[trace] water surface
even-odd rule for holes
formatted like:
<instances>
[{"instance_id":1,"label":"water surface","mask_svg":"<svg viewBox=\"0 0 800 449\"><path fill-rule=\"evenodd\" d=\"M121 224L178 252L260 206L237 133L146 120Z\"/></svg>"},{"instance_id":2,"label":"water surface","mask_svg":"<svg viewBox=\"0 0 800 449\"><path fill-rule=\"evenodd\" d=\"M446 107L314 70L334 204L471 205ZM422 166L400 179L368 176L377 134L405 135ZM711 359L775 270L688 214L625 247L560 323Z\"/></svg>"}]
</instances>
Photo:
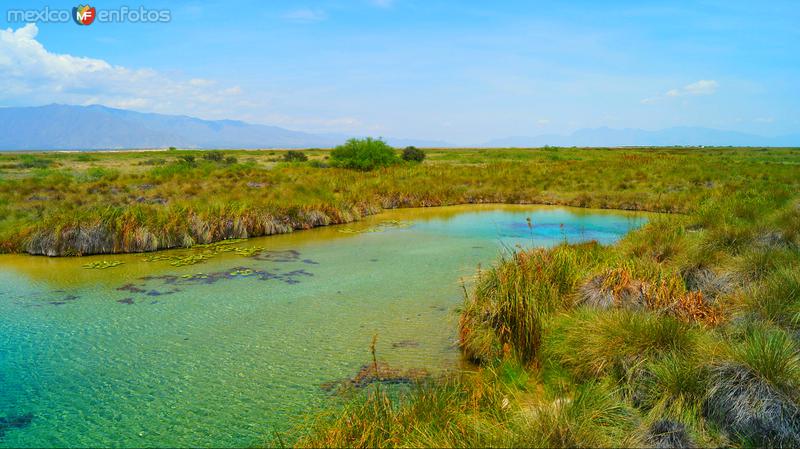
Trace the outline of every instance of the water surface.
<instances>
[{"instance_id":1,"label":"water surface","mask_svg":"<svg viewBox=\"0 0 800 449\"><path fill-rule=\"evenodd\" d=\"M318 409L331 395L319 387L326 382L351 377L370 359L369 347L373 335L378 335L377 356L398 369L421 368L434 372L458 365L455 307L461 302L461 280L472 275L478 264L489 265L501 252L515 246L550 246L565 240L612 243L647 219L641 214L530 206L462 206L392 211L352 224L248 240L218 247L214 256L196 265L174 266L170 256L213 252L208 248L148 254L60 258L0 255L0 446L258 446L272 430L287 430L299 415ZM87 269L85 263L122 261L122 265L105 269Z\"/></svg>"}]
</instances>

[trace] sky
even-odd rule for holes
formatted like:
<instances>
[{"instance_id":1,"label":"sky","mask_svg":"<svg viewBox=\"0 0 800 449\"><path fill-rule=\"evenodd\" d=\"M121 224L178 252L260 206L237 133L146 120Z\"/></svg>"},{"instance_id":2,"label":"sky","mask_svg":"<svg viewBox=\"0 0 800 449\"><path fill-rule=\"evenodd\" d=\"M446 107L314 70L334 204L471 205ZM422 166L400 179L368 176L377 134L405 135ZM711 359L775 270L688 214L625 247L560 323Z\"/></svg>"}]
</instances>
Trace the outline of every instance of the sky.
<instances>
[{"instance_id":1,"label":"sky","mask_svg":"<svg viewBox=\"0 0 800 449\"><path fill-rule=\"evenodd\" d=\"M169 23L93 23L85 27L73 23L9 21L8 9L71 10L78 3L30 1L0 4L0 106L29 106L55 103L96 104L148 112L181 114L210 119L235 119L305 131L416 138L469 144L508 136L531 136L598 127L659 129L676 126L699 126L771 136L800 132L800 5L795 1L548 1L336 0L320 1L142 1L138 3L106 1L92 4L98 11L129 7L169 11Z\"/></svg>"}]
</instances>

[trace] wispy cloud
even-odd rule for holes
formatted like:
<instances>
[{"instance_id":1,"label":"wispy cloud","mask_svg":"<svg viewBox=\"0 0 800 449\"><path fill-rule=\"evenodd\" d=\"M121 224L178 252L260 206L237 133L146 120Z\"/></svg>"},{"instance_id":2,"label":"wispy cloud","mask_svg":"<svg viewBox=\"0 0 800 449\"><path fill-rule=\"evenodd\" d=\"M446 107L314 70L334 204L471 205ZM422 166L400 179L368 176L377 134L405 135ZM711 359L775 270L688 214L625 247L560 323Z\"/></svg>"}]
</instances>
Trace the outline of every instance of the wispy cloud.
<instances>
[{"instance_id":1,"label":"wispy cloud","mask_svg":"<svg viewBox=\"0 0 800 449\"><path fill-rule=\"evenodd\" d=\"M327 15L324 10L316 9L302 8L286 12L282 17L286 20L296 22L308 23L319 22L327 19Z\"/></svg>"},{"instance_id":2,"label":"wispy cloud","mask_svg":"<svg viewBox=\"0 0 800 449\"><path fill-rule=\"evenodd\" d=\"M665 99L679 97L709 95L714 94L717 90L719 83L714 80L698 80L698 81L691 83L679 88L671 89L664 93L663 95L642 99L640 103L647 104L652 104Z\"/></svg>"},{"instance_id":3,"label":"wispy cloud","mask_svg":"<svg viewBox=\"0 0 800 449\"><path fill-rule=\"evenodd\" d=\"M37 40L38 26L32 23L16 29L0 29L0 70L0 101L7 104L12 103L30 104L58 102L74 104L88 104L97 103L115 107L130 108L160 112L177 112L191 110L202 113L220 110L221 105L235 105L237 97L243 92L239 86L218 86L216 81L202 78L180 79L149 68L134 69L111 64L105 60L50 52Z\"/></svg>"},{"instance_id":4,"label":"wispy cloud","mask_svg":"<svg viewBox=\"0 0 800 449\"><path fill-rule=\"evenodd\" d=\"M699 80L699 81L689 84L681 88L668 91L665 95L668 96L673 97L689 95L709 95L716 92L718 85L717 81L713 80Z\"/></svg>"}]
</instances>

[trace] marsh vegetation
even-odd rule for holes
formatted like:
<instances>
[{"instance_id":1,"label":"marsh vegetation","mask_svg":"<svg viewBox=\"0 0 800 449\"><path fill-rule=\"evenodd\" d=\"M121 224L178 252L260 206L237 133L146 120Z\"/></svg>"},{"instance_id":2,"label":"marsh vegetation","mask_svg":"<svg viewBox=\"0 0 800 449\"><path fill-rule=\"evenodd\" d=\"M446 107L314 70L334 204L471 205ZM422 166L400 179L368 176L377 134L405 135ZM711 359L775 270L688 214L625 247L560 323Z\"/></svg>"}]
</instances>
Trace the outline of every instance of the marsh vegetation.
<instances>
[{"instance_id":1,"label":"marsh vegetation","mask_svg":"<svg viewBox=\"0 0 800 449\"><path fill-rule=\"evenodd\" d=\"M350 222L388 208L486 203L543 204L685 213L695 211L708 199L744 190L786 195L797 190L798 149L679 148L639 149L466 149L428 150L424 163L403 162L393 149L389 157L384 143L371 139L338 151L306 150L307 162L282 162L282 152L271 151L233 151L207 152L190 150L96 153L48 153L0 154L0 251L55 255L133 252L192 246L221 240L289 232L323 225ZM374 170L348 169L341 166L368 167Z\"/></svg>"}]
</instances>

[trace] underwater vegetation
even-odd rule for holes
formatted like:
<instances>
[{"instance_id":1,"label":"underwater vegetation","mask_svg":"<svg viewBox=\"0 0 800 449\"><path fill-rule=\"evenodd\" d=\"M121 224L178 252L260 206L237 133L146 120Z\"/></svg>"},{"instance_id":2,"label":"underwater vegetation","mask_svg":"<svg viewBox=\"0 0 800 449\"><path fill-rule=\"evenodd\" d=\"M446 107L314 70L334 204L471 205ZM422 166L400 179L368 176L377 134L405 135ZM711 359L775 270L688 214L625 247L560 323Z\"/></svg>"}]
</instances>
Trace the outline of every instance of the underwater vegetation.
<instances>
[{"instance_id":1,"label":"underwater vegetation","mask_svg":"<svg viewBox=\"0 0 800 449\"><path fill-rule=\"evenodd\" d=\"M97 261L86 264L83 265L83 268L90 269L102 269L113 268L121 265L125 262L119 261L109 261L104 260L100 261Z\"/></svg>"},{"instance_id":2,"label":"underwater vegetation","mask_svg":"<svg viewBox=\"0 0 800 449\"><path fill-rule=\"evenodd\" d=\"M26 414L4 416L0 416L0 442L1 442L6 433L12 430L26 428L33 420L35 416L31 413L24 413Z\"/></svg>"},{"instance_id":3,"label":"underwater vegetation","mask_svg":"<svg viewBox=\"0 0 800 449\"><path fill-rule=\"evenodd\" d=\"M136 303L136 298L156 297L175 294L184 291L179 287L184 286L209 285L224 281L229 281L239 279L253 279L261 281L275 281L290 285L299 284L302 277L310 277L314 274L303 269L284 271L277 269L269 270L240 266L236 266L226 270L207 273L198 273L178 275L172 274L141 276L138 283L127 283L116 288L116 291L128 293L134 295L133 297L126 297L116 301L122 304L130 305Z\"/></svg>"}]
</instances>

